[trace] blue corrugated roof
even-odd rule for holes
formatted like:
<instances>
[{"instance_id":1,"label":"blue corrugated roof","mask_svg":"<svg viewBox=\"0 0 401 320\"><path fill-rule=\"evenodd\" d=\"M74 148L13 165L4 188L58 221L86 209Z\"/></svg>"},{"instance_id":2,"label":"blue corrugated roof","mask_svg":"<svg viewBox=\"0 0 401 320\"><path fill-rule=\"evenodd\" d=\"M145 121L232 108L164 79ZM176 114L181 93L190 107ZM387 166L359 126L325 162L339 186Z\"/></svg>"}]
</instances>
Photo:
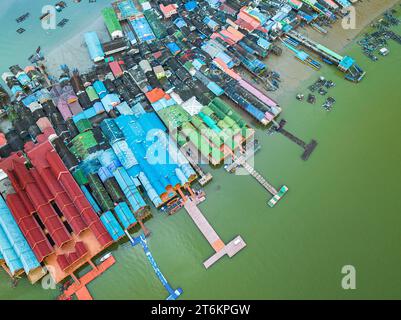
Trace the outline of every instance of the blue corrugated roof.
<instances>
[{"instance_id":1,"label":"blue corrugated roof","mask_svg":"<svg viewBox=\"0 0 401 320\"><path fill-rule=\"evenodd\" d=\"M139 12L136 8L132 0L125 0L118 3L118 7L120 10L122 17L122 18L126 18L130 17L139 13Z\"/></svg>"},{"instance_id":2,"label":"blue corrugated roof","mask_svg":"<svg viewBox=\"0 0 401 320\"><path fill-rule=\"evenodd\" d=\"M2 227L0 225L0 251L11 273L13 274L17 271L23 268L22 263L16 253Z\"/></svg>"},{"instance_id":3,"label":"blue corrugated roof","mask_svg":"<svg viewBox=\"0 0 401 320\"><path fill-rule=\"evenodd\" d=\"M125 229L137 222L136 218L135 217L129 208L126 202L121 202L115 207L115 211L118 217L118 218L123 225Z\"/></svg>"},{"instance_id":4,"label":"blue corrugated roof","mask_svg":"<svg viewBox=\"0 0 401 320\"><path fill-rule=\"evenodd\" d=\"M85 186L80 186L80 187L84 194L87 200L88 200L95 212L100 213L101 211L100 207L98 205L91 194Z\"/></svg>"},{"instance_id":5,"label":"blue corrugated roof","mask_svg":"<svg viewBox=\"0 0 401 320\"><path fill-rule=\"evenodd\" d=\"M219 96L223 94L224 92L224 90L218 85L214 82L210 82L207 86L207 88L213 92L216 96Z\"/></svg>"},{"instance_id":6,"label":"blue corrugated roof","mask_svg":"<svg viewBox=\"0 0 401 320\"><path fill-rule=\"evenodd\" d=\"M171 43L167 43L167 45L166 45L172 54L174 55L178 54L181 50L179 46L174 42L169 42Z\"/></svg>"},{"instance_id":7,"label":"blue corrugated roof","mask_svg":"<svg viewBox=\"0 0 401 320\"><path fill-rule=\"evenodd\" d=\"M179 28L181 29L183 27L187 26L187 23L183 19L179 17L180 18L178 18L174 20L174 24Z\"/></svg>"},{"instance_id":8,"label":"blue corrugated roof","mask_svg":"<svg viewBox=\"0 0 401 320\"><path fill-rule=\"evenodd\" d=\"M113 94L108 94L101 99L101 101L105 110L108 112L110 111L116 106L120 103L120 101L119 97L115 94L111 93Z\"/></svg>"},{"instance_id":9,"label":"blue corrugated roof","mask_svg":"<svg viewBox=\"0 0 401 320\"><path fill-rule=\"evenodd\" d=\"M184 4L186 10L188 11L192 11L192 10L196 9L197 5L197 2L195 1L190 1L186 3L185 2L185 6Z\"/></svg>"},{"instance_id":10,"label":"blue corrugated roof","mask_svg":"<svg viewBox=\"0 0 401 320\"><path fill-rule=\"evenodd\" d=\"M33 252L22 233L13 217L4 200L1 196L0 199L0 225L4 233L8 239L14 250L25 272L28 273L32 270L39 267L40 265Z\"/></svg>"},{"instance_id":11,"label":"blue corrugated roof","mask_svg":"<svg viewBox=\"0 0 401 320\"><path fill-rule=\"evenodd\" d=\"M96 32L86 32L84 36L89 52L90 56L92 60L96 61L100 59L103 59L105 55L103 50L99 39Z\"/></svg>"},{"instance_id":12,"label":"blue corrugated roof","mask_svg":"<svg viewBox=\"0 0 401 320\"><path fill-rule=\"evenodd\" d=\"M115 241L124 236L124 232L117 220L114 216L110 211L107 211L100 217L101 221L112 238Z\"/></svg>"},{"instance_id":13,"label":"blue corrugated roof","mask_svg":"<svg viewBox=\"0 0 401 320\"><path fill-rule=\"evenodd\" d=\"M138 118L131 116L121 116L115 120L126 137L128 144L138 160L140 166L159 196L166 192L166 188L177 183L178 179L173 171L176 166L170 166L166 147L159 138L165 136L165 128L155 113L145 113ZM162 154L154 151L159 150Z\"/></svg>"},{"instance_id":14,"label":"blue corrugated roof","mask_svg":"<svg viewBox=\"0 0 401 320\"><path fill-rule=\"evenodd\" d=\"M148 22L145 17L138 17L135 19L130 21L131 24L140 41L142 42L146 42L155 40L156 38Z\"/></svg>"},{"instance_id":15,"label":"blue corrugated roof","mask_svg":"<svg viewBox=\"0 0 401 320\"><path fill-rule=\"evenodd\" d=\"M339 66L344 69L347 70L349 69L354 65L355 61L352 57L346 56L345 56L342 61L341 61Z\"/></svg>"}]
</instances>

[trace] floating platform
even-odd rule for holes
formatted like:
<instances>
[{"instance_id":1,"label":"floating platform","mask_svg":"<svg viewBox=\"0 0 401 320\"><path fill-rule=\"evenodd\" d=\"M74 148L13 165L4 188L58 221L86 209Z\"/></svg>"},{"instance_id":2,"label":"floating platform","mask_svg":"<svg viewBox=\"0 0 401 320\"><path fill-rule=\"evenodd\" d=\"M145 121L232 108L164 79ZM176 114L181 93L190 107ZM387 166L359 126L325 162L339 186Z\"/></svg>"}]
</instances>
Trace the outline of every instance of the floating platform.
<instances>
[{"instance_id":1,"label":"floating platform","mask_svg":"<svg viewBox=\"0 0 401 320\"><path fill-rule=\"evenodd\" d=\"M285 185L281 187L277 194L272 197L268 202L268 205L273 208L281 199L288 191L289 190L287 186L286 187Z\"/></svg>"},{"instance_id":2,"label":"floating platform","mask_svg":"<svg viewBox=\"0 0 401 320\"><path fill-rule=\"evenodd\" d=\"M170 285L169 283L160 270L156 262L153 257L152 253L151 253L149 247L148 249L146 238L143 234L138 237L133 238L128 232L126 229L125 232L129 238L130 242L133 247L137 245L137 244L141 244L146 256L152 267L156 275L159 279L162 284L165 288L168 291L169 295L166 299L167 300L175 300L180 296L181 296L183 292L182 288L178 288L174 290Z\"/></svg>"},{"instance_id":3,"label":"floating platform","mask_svg":"<svg viewBox=\"0 0 401 320\"><path fill-rule=\"evenodd\" d=\"M216 253L213 255L203 263L206 269L209 268L221 258L227 254L230 258L235 255L246 246L245 242L239 235L233 240L226 245L221 239L213 228L199 209L196 202L192 199L188 199L185 203L184 207L198 228L215 251Z\"/></svg>"}]
</instances>

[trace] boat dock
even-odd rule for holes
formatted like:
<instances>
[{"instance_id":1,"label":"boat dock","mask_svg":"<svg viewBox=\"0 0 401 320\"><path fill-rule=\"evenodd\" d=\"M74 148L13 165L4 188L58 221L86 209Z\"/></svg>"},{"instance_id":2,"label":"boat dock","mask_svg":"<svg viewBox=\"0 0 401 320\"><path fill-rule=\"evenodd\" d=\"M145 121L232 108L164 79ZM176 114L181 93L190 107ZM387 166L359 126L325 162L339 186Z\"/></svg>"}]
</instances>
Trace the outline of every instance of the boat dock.
<instances>
[{"instance_id":1,"label":"boat dock","mask_svg":"<svg viewBox=\"0 0 401 320\"><path fill-rule=\"evenodd\" d=\"M257 171L245 161L247 160L245 156L240 156L235 159L232 164L228 165L226 168L226 172L231 172L237 168L237 167L241 166L260 183L269 193L273 196L277 195L278 191Z\"/></svg>"},{"instance_id":2,"label":"boat dock","mask_svg":"<svg viewBox=\"0 0 401 320\"><path fill-rule=\"evenodd\" d=\"M310 143L308 144L288 131L283 128L286 124L286 120L282 119L279 124L277 130L280 133L304 149L304 153L301 156L302 160L306 161L314 151L318 144L316 140L312 139Z\"/></svg>"},{"instance_id":3,"label":"boat dock","mask_svg":"<svg viewBox=\"0 0 401 320\"><path fill-rule=\"evenodd\" d=\"M71 275L74 280L73 284L69 286L59 298L59 300L67 300L71 299L74 294L78 300L93 300L92 296L86 286L102 274L107 270L113 265L114 265L116 261L114 257L110 255L110 257L105 260L98 266L97 266L90 261L91 267L92 265L92 270L87 273L79 279L72 274Z\"/></svg>"},{"instance_id":4,"label":"boat dock","mask_svg":"<svg viewBox=\"0 0 401 320\"><path fill-rule=\"evenodd\" d=\"M333 63L338 65L341 61L344 58L341 56L321 45L301 34L293 30L292 30L288 32L287 31L286 35L304 46L314 52L318 54L322 57Z\"/></svg>"},{"instance_id":5,"label":"boat dock","mask_svg":"<svg viewBox=\"0 0 401 320\"><path fill-rule=\"evenodd\" d=\"M321 57L323 61L331 65L337 66L339 70L346 74L345 78L350 81L358 83L363 79L366 74L366 72L361 69L354 59L348 56L342 56L339 54L320 44L293 30L289 30L291 31L286 32L286 37L290 39L298 45L302 45L313 52L317 54Z\"/></svg>"},{"instance_id":6,"label":"boat dock","mask_svg":"<svg viewBox=\"0 0 401 320\"><path fill-rule=\"evenodd\" d=\"M272 195L272 198L268 201L268 205L273 208L277 203L284 195L288 191L288 187L284 185L278 190L271 185L260 173L247 163L247 161L252 154L246 153L238 157L235 157L232 163L226 166L225 168L227 172L233 172L237 167L241 166L253 177L254 177L265 190Z\"/></svg>"},{"instance_id":7,"label":"boat dock","mask_svg":"<svg viewBox=\"0 0 401 320\"><path fill-rule=\"evenodd\" d=\"M199 209L196 202L192 199L188 199L185 203L184 207L196 225L202 233L212 247L216 253L214 254L203 263L206 269L208 269L222 257L227 254L231 258L246 246L245 241L239 236L238 236L226 245L221 239L213 228Z\"/></svg>"}]
</instances>

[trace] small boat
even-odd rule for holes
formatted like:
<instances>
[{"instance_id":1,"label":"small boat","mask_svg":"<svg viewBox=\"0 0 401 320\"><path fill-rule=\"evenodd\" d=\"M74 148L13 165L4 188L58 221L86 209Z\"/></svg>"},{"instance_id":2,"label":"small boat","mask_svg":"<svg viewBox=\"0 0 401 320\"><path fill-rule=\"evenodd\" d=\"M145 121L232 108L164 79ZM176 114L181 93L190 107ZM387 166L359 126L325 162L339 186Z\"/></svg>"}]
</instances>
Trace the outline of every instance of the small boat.
<instances>
[{"instance_id":1,"label":"small boat","mask_svg":"<svg viewBox=\"0 0 401 320\"><path fill-rule=\"evenodd\" d=\"M314 95L310 94L309 93L307 100L308 103L313 104L316 102L316 97Z\"/></svg>"},{"instance_id":2,"label":"small boat","mask_svg":"<svg viewBox=\"0 0 401 320\"><path fill-rule=\"evenodd\" d=\"M20 23L27 19L30 15L30 13L28 12L24 14L17 18L16 17L16 22L19 23Z\"/></svg>"},{"instance_id":3,"label":"small boat","mask_svg":"<svg viewBox=\"0 0 401 320\"><path fill-rule=\"evenodd\" d=\"M296 97L297 100L302 101L304 99L304 95L302 94L297 94Z\"/></svg>"},{"instance_id":4,"label":"small boat","mask_svg":"<svg viewBox=\"0 0 401 320\"><path fill-rule=\"evenodd\" d=\"M19 28L18 30L17 28L17 33L21 34L25 32L26 30L23 28Z\"/></svg>"},{"instance_id":5,"label":"small boat","mask_svg":"<svg viewBox=\"0 0 401 320\"><path fill-rule=\"evenodd\" d=\"M69 22L69 19L63 18L65 19L63 19L56 25L60 27L64 27L67 22Z\"/></svg>"},{"instance_id":6,"label":"small boat","mask_svg":"<svg viewBox=\"0 0 401 320\"><path fill-rule=\"evenodd\" d=\"M110 253L108 253L106 254L100 258L100 262L103 262L112 256L112 254Z\"/></svg>"},{"instance_id":7,"label":"small boat","mask_svg":"<svg viewBox=\"0 0 401 320\"><path fill-rule=\"evenodd\" d=\"M67 5L64 1L61 1L55 4L55 9L59 12L61 12L65 7L66 9Z\"/></svg>"}]
</instances>

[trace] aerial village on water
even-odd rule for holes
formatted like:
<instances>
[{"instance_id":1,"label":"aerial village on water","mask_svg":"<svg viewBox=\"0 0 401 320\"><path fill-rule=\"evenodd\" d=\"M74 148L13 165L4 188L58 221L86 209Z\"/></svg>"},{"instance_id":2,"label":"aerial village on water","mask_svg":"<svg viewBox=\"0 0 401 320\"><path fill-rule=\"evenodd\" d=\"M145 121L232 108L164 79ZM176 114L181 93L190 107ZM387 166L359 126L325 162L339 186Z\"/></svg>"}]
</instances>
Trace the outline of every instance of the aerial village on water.
<instances>
[{"instance_id":1,"label":"aerial village on water","mask_svg":"<svg viewBox=\"0 0 401 320\"><path fill-rule=\"evenodd\" d=\"M270 55L281 56L283 45L294 52L296 59L316 70L325 62L337 70L349 82L357 83L363 80L365 72L352 57L340 55L297 31L298 27L308 25L323 33L327 32L326 27L347 15L349 6L359 1L337 0L274 0L268 1L206 0L148 1L118 0L101 12L111 39L102 43L96 31L85 33L84 38L93 67L88 71L61 64L61 76L50 74L40 49L30 58L31 64L24 66L14 65L2 72L2 79L8 88L1 88L0 97L1 114L0 181L0 264L13 280L25 276L34 285L49 273L55 283L64 285L59 299L93 299L86 286L117 262L108 248L118 241L129 241L133 247L141 247L156 275L167 291L165 298L175 300L184 292L177 284L170 284L163 275L146 242L151 233L146 224L154 207L161 215L188 214L212 248L213 254L202 262L205 268L210 268L223 256L233 257L247 246L240 234L233 239L222 240L198 207L199 202L207 201L207 195L201 188L213 179L205 163L233 174L239 168L248 172L266 193L266 208L272 208L285 199L289 187L272 185L247 162L259 148L250 120L267 129L272 128L303 148L302 159L307 160L317 146L316 140L307 144L284 128L285 120L279 119L283 106L268 95L279 85L280 75L268 69L263 60ZM86 265L91 270L80 278L75 272Z\"/></svg>"}]
</instances>

